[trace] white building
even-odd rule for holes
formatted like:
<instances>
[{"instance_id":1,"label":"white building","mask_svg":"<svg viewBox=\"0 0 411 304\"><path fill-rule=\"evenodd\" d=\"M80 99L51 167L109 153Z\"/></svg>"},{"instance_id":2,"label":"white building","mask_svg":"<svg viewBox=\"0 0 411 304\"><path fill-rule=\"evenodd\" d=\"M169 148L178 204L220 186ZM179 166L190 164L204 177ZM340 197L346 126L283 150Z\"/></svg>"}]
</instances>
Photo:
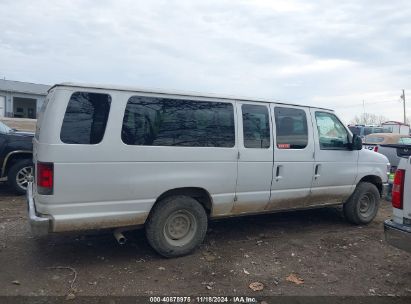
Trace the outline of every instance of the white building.
<instances>
[{"instance_id":1,"label":"white building","mask_svg":"<svg viewBox=\"0 0 411 304\"><path fill-rule=\"evenodd\" d=\"M37 84L32 83L0 79L0 117L8 117L31 118L36 118L39 111L45 98L47 91L50 87L49 85Z\"/></svg>"}]
</instances>

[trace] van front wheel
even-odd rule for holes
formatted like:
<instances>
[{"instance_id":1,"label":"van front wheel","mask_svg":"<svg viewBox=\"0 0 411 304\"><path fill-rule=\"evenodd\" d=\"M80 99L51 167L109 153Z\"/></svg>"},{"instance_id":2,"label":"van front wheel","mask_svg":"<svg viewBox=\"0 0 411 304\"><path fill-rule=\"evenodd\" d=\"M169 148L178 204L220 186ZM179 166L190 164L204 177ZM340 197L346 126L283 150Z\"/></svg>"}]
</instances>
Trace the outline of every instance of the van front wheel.
<instances>
[{"instance_id":1,"label":"van front wheel","mask_svg":"<svg viewBox=\"0 0 411 304\"><path fill-rule=\"evenodd\" d=\"M167 257L174 257L186 255L193 251L197 246L203 242L206 234L208 221L206 213L202 205L196 199L186 196L172 196L164 199L157 203L153 208L145 226L147 239L151 246L161 255Z\"/></svg>"},{"instance_id":2,"label":"van front wheel","mask_svg":"<svg viewBox=\"0 0 411 304\"><path fill-rule=\"evenodd\" d=\"M354 192L348 200L343 207L345 216L349 222L359 225L362 224L368 224L374 219L377 214L379 208L380 198L380 194L377 188L373 183L363 182L358 184Z\"/></svg>"}]
</instances>

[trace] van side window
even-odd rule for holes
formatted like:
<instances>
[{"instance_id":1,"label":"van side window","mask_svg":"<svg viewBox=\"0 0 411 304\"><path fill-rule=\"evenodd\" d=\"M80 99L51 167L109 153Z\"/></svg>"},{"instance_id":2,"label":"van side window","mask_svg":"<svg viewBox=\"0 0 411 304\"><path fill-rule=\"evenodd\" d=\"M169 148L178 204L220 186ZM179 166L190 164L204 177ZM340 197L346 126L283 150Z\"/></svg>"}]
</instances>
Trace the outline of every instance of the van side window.
<instances>
[{"instance_id":1,"label":"van side window","mask_svg":"<svg viewBox=\"0 0 411 304\"><path fill-rule=\"evenodd\" d=\"M233 105L231 103L213 102L160 98L134 96L129 99L127 103L123 120L122 133L122 139L125 144L130 145L163 146L217 147L233 147L235 144L235 134Z\"/></svg>"},{"instance_id":2,"label":"van side window","mask_svg":"<svg viewBox=\"0 0 411 304\"><path fill-rule=\"evenodd\" d=\"M60 134L61 141L68 144L95 144L100 143L103 138L105 131L111 103L111 97L107 94L80 92L76 92L72 94L67 106Z\"/></svg>"},{"instance_id":3,"label":"van side window","mask_svg":"<svg viewBox=\"0 0 411 304\"><path fill-rule=\"evenodd\" d=\"M280 149L303 149L307 146L308 142L308 131L306 114L304 110L293 108L279 107L275 107L276 134L277 146Z\"/></svg>"},{"instance_id":4,"label":"van side window","mask_svg":"<svg viewBox=\"0 0 411 304\"><path fill-rule=\"evenodd\" d=\"M349 149L348 131L346 130L344 126L335 115L325 112L317 112L315 113L317 128L319 136L320 149L325 150L344 150Z\"/></svg>"},{"instance_id":5,"label":"van side window","mask_svg":"<svg viewBox=\"0 0 411 304\"><path fill-rule=\"evenodd\" d=\"M242 109L243 129L244 147L249 148L270 148L270 126L268 110L267 106L255 105L249 105L245 104L240 108Z\"/></svg>"}]
</instances>

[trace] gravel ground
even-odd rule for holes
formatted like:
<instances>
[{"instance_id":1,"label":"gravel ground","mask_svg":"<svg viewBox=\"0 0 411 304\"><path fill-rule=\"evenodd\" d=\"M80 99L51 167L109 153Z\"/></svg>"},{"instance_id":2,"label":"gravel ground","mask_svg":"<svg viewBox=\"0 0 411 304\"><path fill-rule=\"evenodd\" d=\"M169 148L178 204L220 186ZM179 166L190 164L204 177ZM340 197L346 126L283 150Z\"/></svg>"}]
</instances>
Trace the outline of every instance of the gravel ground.
<instances>
[{"instance_id":1,"label":"gravel ground","mask_svg":"<svg viewBox=\"0 0 411 304\"><path fill-rule=\"evenodd\" d=\"M231 219L212 222L204 244L192 255L174 259L165 259L157 255L149 246L142 231L127 232L128 244L119 246L109 232L100 232L52 235L41 238L32 238L29 228L24 197L12 195L4 184L0 184L0 295L46 295L71 297L85 295L208 295L214 296L229 295L249 295L253 296L284 295L411 295L411 255L385 244L382 224L384 219L390 217L391 207L385 200L375 221L367 226L354 226L347 223L337 208L329 208ZM254 282L262 283L264 287L262 291L254 291L248 286Z\"/></svg>"}]
</instances>

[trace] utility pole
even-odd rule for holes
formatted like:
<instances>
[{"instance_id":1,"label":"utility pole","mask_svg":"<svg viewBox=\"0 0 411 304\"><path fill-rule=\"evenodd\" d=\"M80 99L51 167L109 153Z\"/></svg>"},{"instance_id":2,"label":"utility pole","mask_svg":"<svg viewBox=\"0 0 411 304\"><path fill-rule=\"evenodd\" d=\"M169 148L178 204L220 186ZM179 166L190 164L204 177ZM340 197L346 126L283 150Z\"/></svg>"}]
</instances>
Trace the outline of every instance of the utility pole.
<instances>
[{"instance_id":1,"label":"utility pole","mask_svg":"<svg viewBox=\"0 0 411 304\"><path fill-rule=\"evenodd\" d=\"M406 106L405 97L405 93L404 88L402 91L402 95L400 97L403 101L404 117L404 124L406 124L407 123L406 118Z\"/></svg>"}]
</instances>

